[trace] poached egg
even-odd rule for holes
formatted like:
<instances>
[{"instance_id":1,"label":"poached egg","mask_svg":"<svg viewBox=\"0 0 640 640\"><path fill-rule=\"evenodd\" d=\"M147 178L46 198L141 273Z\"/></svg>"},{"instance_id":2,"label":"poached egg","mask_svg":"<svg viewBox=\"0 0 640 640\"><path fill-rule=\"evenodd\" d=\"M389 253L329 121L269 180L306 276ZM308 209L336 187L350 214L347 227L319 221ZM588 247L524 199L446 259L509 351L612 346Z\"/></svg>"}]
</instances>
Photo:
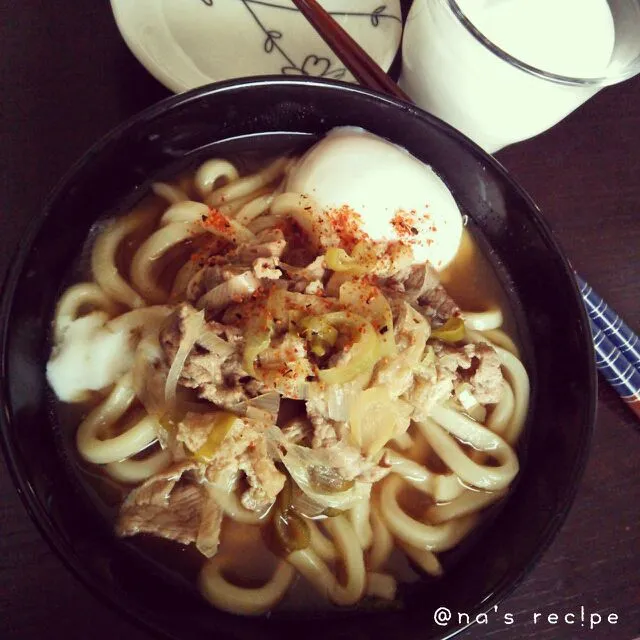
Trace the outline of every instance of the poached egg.
<instances>
[{"instance_id":1,"label":"poached egg","mask_svg":"<svg viewBox=\"0 0 640 640\"><path fill-rule=\"evenodd\" d=\"M450 191L433 169L413 156L406 150L362 129L351 127L335 128L315 145L292 167L287 178L286 191L304 194L315 201L324 214L330 217L337 212L351 211L363 237L375 242L401 242L412 247L415 262L428 262L439 271L443 269L454 259L460 244L463 227L462 215Z\"/></svg>"}]
</instances>

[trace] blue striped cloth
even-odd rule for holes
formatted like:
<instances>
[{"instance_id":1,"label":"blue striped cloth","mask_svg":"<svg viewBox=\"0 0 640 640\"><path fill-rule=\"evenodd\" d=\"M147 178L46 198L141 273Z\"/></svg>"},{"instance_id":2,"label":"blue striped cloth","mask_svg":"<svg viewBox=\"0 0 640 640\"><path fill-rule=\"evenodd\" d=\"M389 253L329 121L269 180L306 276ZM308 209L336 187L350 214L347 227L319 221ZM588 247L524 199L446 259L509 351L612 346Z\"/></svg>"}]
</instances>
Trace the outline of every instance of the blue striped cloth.
<instances>
[{"instance_id":1,"label":"blue striped cloth","mask_svg":"<svg viewBox=\"0 0 640 640\"><path fill-rule=\"evenodd\" d=\"M578 283L589 317L598 329L602 331L604 335L612 345L618 349L620 354L640 373L640 338L631 329L616 313L589 285L576 274L576 279Z\"/></svg>"}]
</instances>

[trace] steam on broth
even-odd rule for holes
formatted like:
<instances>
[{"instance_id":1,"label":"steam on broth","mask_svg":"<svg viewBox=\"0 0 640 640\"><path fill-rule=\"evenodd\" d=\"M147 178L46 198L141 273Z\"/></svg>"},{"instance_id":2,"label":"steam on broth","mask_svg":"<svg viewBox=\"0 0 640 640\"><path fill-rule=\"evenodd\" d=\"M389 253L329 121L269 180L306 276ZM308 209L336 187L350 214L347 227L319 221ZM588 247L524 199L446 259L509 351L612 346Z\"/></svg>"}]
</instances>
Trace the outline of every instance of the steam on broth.
<instances>
[{"instance_id":1,"label":"steam on broth","mask_svg":"<svg viewBox=\"0 0 640 640\"><path fill-rule=\"evenodd\" d=\"M311 198L285 190L295 159L280 157L240 175L239 163L214 158L168 182L153 184L153 191L127 214L100 225L85 246L89 273L62 294L53 323L54 348L46 373L59 400L60 422L73 432L83 467L120 536L146 535L149 553L172 546L186 550L166 561L185 571L212 605L234 613L252 615L272 610L354 605L365 598L393 601L399 583L417 578L416 568L434 577L443 573L438 555L456 546L474 530L483 510L504 497L519 469L515 448L528 409L528 378L515 346L504 292L469 230L465 228L455 260L438 274L428 263L416 263L406 242L380 242L354 232L350 221L318 208Z\"/></svg>"}]
</instances>

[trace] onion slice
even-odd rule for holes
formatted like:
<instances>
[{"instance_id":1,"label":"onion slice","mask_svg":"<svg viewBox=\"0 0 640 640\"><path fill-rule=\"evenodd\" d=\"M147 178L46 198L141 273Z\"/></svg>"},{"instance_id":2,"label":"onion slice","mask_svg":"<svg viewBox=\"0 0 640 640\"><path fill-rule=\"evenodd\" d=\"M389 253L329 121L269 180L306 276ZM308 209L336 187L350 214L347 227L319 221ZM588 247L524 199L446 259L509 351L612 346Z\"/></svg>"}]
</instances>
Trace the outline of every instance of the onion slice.
<instances>
[{"instance_id":1,"label":"onion slice","mask_svg":"<svg viewBox=\"0 0 640 640\"><path fill-rule=\"evenodd\" d=\"M197 308L201 309L205 308L212 311L220 309L230 304L241 299L245 299L254 293L260 287L260 282L251 271L246 271L229 279L215 287L200 297L196 304Z\"/></svg>"},{"instance_id":2,"label":"onion slice","mask_svg":"<svg viewBox=\"0 0 640 640\"><path fill-rule=\"evenodd\" d=\"M175 403L177 387L178 381L187 359L191 351L201 334L204 324L204 310L190 315L183 322L184 331L177 351L168 373L165 385L165 400L168 405L173 407Z\"/></svg>"},{"instance_id":3,"label":"onion slice","mask_svg":"<svg viewBox=\"0 0 640 640\"><path fill-rule=\"evenodd\" d=\"M313 449L288 442L279 427L271 427L266 431L267 439L284 465L297 486L305 493L312 502L325 508L331 508L343 511L349 509L361 500L368 498L371 488L371 484L356 481L351 487L343 491L335 492L322 492L315 489L310 473L311 469L331 466L325 449Z\"/></svg>"}]
</instances>

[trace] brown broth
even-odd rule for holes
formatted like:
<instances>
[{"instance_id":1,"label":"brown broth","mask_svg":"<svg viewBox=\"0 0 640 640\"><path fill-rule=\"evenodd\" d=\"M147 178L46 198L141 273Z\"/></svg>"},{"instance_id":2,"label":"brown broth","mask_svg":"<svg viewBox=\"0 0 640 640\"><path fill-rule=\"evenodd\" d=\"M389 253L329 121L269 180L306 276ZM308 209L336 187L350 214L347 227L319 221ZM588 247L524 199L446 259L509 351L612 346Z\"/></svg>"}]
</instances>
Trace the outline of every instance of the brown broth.
<instances>
[{"instance_id":1,"label":"brown broth","mask_svg":"<svg viewBox=\"0 0 640 640\"><path fill-rule=\"evenodd\" d=\"M459 249L452 263L439 274L441 282L451 296L458 304L463 311L480 312L495 308L501 309L504 317L504 324L502 328L511 338L517 341L517 332L511 307L507 294L498 277L490 259L480 248L480 244L474 237L473 223L469 221L463 232Z\"/></svg>"}]
</instances>

